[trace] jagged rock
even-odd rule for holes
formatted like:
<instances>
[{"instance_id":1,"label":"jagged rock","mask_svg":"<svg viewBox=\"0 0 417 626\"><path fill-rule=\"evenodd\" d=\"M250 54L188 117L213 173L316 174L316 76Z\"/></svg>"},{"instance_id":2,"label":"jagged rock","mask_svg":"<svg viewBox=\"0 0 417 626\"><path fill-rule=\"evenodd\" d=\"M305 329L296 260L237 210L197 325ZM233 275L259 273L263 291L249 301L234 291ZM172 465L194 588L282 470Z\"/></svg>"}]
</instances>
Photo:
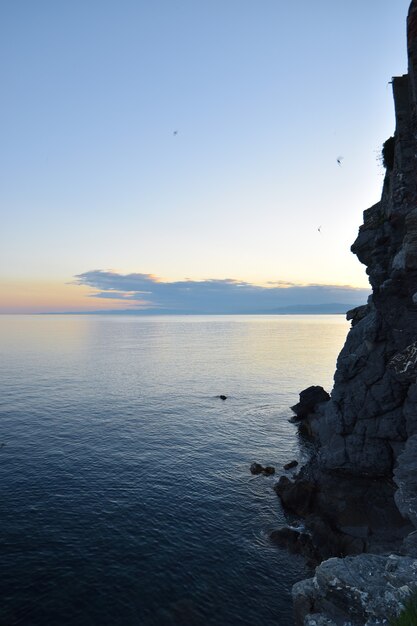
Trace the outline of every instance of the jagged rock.
<instances>
[{"instance_id":1,"label":"jagged rock","mask_svg":"<svg viewBox=\"0 0 417 626\"><path fill-rule=\"evenodd\" d=\"M364 305L357 307L346 312L346 318L349 322L351 320L353 326L355 325L365 317L368 313L368 307L367 305Z\"/></svg>"},{"instance_id":2,"label":"jagged rock","mask_svg":"<svg viewBox=\"0 0 417 626\"><path fill-rule=\"evenodd\" d=\"M327 402L330 398L329 394L320 386L311 386L300 393L300 399L298 403L291 408L299 419L303 419L315 411L316 406L324 402Z\"/></svg>"},{"instance_id":3,"label":"jagged rock","mask_svg":"<svg viewBox=\"0 0 417 626\"><path fill-rule=\"evenodd\" d=\"M303 624L307 615L318 614L338 624L349 623L353 626L373 626L386 623L388 619L399 614L408 598L417 588L417 560L407 557L362 554L356 557L332 558L322 563L316 570L314 578L296 584L293 588L293 599L297 626Z\"/></svg>"},{"instance_id":4,"label":"jagged rock","mask_svg":"<svg viewBox=\"0 0 417 626\"><path fill-rule=\"evenodd\" d=\"M320 422L324 414L326 405L330 398L329 394L321 386L311 386L300 393L300 402L290 408L295 414L291 421L296 423L301 434L311 439L315 439L320 426Z\"/></svg>"}]
</instances>

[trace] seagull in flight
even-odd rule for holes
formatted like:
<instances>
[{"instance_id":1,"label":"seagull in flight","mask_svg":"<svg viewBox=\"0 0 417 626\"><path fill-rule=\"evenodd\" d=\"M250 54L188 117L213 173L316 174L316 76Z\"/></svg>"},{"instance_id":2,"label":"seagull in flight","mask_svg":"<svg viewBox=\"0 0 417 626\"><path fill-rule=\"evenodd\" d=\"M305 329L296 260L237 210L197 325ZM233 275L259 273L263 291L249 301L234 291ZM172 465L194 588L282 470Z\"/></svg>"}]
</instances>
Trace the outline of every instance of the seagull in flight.
<instances>
[{"instance_id":1,"label":"seagull in flight","mask_svg":"<svg viewBox=\"0 0 417 626\"><path fill-rule=\"evenodd\" d=\"M174 137L175 136L178 134L178 130L174 130L173 133Z\"/></svg>"},{"instance_id":2,"label":"seagull in flight","mask_svg":"<svg viewBox=\"0 0 417 626\"><path fill-rule=\"evenodd\" d=\"M321 235L321 230L322 226L320 225L317 230L318 230L318 231Z\"/></svg>"},{"instance_id":3,"label":"seagull in flight","mask_svg":"<svg viewBox=\"0 0 417 626\"><path fill-rule=\"evenodd\" d=\"M343 165L342 164L342 161L344 157L342 156L340 156L336 159L339 166Z\"/></svg>"}]
</instances>

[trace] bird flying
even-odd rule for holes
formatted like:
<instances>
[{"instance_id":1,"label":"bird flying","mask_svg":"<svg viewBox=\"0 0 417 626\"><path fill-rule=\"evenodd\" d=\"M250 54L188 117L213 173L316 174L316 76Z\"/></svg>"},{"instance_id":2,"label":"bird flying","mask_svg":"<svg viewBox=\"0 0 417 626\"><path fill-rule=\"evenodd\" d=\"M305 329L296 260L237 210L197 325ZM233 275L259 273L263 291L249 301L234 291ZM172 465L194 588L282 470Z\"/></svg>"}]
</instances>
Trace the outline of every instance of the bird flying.
<instances>
[{"instance_id":1,"label":"bird flying","mask_svg":"<svg viewBox=\"0 0 417 626\"><path fill-rule=\"evenodd\" d=\"M336 157L338 158L336 159L339 166L340 166L342 165L342 161L344 157L342 156L338 156L340 157Z\"/></svg>"}]
</instances>

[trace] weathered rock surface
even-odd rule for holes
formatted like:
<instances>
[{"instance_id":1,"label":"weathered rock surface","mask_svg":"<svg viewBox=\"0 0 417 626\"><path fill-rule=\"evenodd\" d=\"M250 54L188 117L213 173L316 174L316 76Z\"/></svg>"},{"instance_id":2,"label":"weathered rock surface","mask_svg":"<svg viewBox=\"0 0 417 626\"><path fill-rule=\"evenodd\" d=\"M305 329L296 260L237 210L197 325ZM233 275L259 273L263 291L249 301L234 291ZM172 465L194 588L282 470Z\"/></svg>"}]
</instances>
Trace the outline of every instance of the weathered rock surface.
<instances>
[{"instance_id":1,"label":"weathered rock surface","mask_svg":"<svg viewBox=\"0 0 417 626\"><path fill-rule=\"evenodd\" d=\"M334 558L327 560L317 568L314 578L297 583L293 588L293 597L296 626L313 625L315 619L317 624L331 624L355 626L374 626L388 623L389 619L399 614L410 595L417 590L417 559L395 556L382 556L362 554L356 557Z\"/></svg>"}]
</instances>

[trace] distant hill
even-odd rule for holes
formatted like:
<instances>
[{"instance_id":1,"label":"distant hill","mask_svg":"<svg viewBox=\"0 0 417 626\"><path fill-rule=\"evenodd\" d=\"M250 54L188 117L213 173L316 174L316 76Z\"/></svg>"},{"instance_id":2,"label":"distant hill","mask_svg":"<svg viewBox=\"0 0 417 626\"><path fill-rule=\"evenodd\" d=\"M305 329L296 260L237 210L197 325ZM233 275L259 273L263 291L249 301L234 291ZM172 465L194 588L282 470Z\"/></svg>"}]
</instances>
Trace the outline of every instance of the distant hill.
<instances>
[{"instance_id":1,"label":"distant hill","mask_svg":"<svg viewBox=\"0 0 417 626\"><path fill-rule=\"evenodd\" d=\"M154 316L181 315L301 315L346 314L347 311L358 305L351 303L324 303L311 305L307 304L290 305L272 309L233 310L215 311L195 311L176 309L160 309L156 308L142 309L106 310L53 313L46 312L43 314L51 314L98 315L120 315L139 316L150 315Z\"/></svg>"},{"instance_id":2,"label":"distant hill","mask_svg":"<svg viewBox=\"0 0 417 626\"><path fill-rule=\"evenodd\" d=\"M329 304L306 305L290 305L285 307L281 307L270 311L270 313L282 315L291 314L346 314L348 310L354 308L357 304L335 303L327 303Z\"/></svg>"}]
</instances>

